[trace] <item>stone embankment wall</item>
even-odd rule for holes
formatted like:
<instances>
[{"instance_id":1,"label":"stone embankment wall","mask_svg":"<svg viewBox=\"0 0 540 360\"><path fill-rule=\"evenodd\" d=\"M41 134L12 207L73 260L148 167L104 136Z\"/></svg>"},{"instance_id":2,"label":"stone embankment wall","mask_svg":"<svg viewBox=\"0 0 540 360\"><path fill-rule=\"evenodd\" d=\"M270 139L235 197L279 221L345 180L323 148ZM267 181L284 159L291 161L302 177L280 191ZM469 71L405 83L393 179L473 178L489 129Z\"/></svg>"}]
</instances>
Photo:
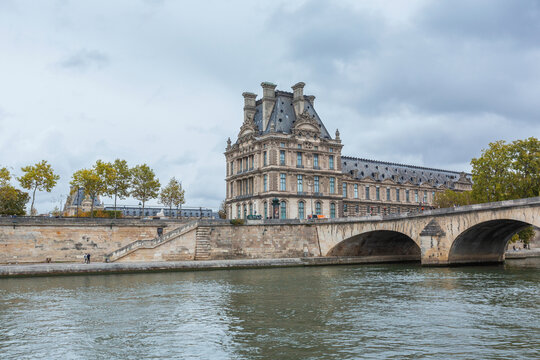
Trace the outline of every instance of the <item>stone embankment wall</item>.
<instances>
[{"instance_id":1,"label":"stone embankment wall","mask_svg":"<svg viewBox=\"0 0 540 360\"><path fill-rule=\"evenodd\" d=\"M156 237L158 228L163 228L163 233L173 230L184 222L180 220L158 220L114 219L58 218L33 218L20 217L16 218L0 218L0 263L29 263L44 262L48 257L54 262L71 262L82 261L84 253L90 253L94 261L103 261L105 255L133 241L144 239L150 239Z\"/></svg>"}]
</instances>

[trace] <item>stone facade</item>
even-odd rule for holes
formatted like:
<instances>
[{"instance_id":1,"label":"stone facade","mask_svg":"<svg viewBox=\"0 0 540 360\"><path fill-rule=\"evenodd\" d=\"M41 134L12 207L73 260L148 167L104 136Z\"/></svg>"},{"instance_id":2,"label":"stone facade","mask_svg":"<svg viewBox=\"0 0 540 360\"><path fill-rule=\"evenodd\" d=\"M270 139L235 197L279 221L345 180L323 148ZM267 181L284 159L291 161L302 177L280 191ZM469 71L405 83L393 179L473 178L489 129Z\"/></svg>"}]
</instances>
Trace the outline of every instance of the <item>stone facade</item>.
<instances>
[{"instance_id":1,"label":"stone facade","mask_svg":"<svg viewBox=\"0 0 540 360\"><path fill-rule=\"evenodd\" d=\"M314 108L315 96L303 94L304 82L292 86L293 92L276 91L276 85L266 82L261 84L263 91L263 98L256 101L257 95L252 93L244 93L244 120L235 143L228 139L225 154L227 163L226 170L226 209L228 218L245 218L249 215L260 215L264 218L303 219L313 214L331 218L383 214L415 212L433 207L435 194L446 189L461 191L470 190L472 186L470 174L342 156L342 145L338 129L332 138Z\"/></svg>"}]
</instances>

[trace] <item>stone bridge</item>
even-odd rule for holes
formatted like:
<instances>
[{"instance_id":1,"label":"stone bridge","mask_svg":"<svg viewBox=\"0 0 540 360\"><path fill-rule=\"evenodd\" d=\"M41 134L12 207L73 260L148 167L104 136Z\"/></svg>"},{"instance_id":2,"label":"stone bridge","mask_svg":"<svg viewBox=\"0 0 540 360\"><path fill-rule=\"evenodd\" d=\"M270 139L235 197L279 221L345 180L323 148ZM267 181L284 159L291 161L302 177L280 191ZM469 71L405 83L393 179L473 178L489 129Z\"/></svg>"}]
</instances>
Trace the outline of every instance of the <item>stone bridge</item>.
<instances>
[{"instance_id":1,"label":"stone bridge","mask_svg":"<svg viewBox=\"0 0 540 360\"><path fill-rule=\"evenodd\" d=\"M112 261L156 261L180 259L184 260L299 257L305 256L320 257L363 257L374 262L391 261L419 261L424 265L446 265L470 263L488 263L504 261L506 245L515 233L531 225L540 227L540 197L434 210L412 215L398 215L316 220L270 220L248 221L247 225L233 226L226 221L199 221L177 229L165 238L141 241L125 246L107 256Z\"/></svg>"},{"instance_id":2,"label":"stone bridge","mask_svg":"<svg viewBox=\"0 0 540 360\"><path fill-rule=\"evenodd\" d=\"M427 211L413 216L388 216L374 220L369 218L349 219L338 219L334 221L317 225L317 231L321 254L328 256L377 256L400 255L419 260L425 265L449 265L453 264L503 262L507 243L515 233L531 225L540 227L540 197Z\"/></svg>"}]
</instances>

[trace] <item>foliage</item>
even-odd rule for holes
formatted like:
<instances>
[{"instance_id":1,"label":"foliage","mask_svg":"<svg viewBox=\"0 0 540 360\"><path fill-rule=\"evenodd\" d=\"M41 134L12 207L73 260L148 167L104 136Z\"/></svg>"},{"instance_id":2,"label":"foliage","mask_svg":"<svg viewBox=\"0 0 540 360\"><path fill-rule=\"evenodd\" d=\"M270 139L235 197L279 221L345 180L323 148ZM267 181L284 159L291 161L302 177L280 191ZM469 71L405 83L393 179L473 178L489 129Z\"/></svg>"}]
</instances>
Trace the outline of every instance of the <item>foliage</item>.
<instances>
[{"instance_id":1,"label":"foliage","mask_svg":"<svg viewBox=\"0 0 540 360\"><path fill-rule=\"evenodd\" d=\"M84 217L103 218L122 218L123 216L122 211L118 210L115 215L115 211L111 210L93 210L91 214L91 212L84 212L80 211L78 216L74 214L74 217Z\"/></svg>"},{"instance_id":2,"label":"foliage","mask_svg":"<svg viewBox=\"0 0 540 360\"><path fill-rule=\"evenodd\" d=\"M481 156L471 160L473 179L473 198L479 203L540 196L540 140L532 137L525 140L517 140L509 144L499 141L489 144L489 148L483 150Z\"/></svg>"},{"instance_id":3,"label":"foliage","mask_svg":"<svg viewBox=\"0 0 540 360\"><path fill-rule=\"evenodd\" d=\"M231 219L230 222L233 226L237 226L244 225L244 219Z\"/></svg>"},{"instance_id":4,"label":"foliage","mask_svg":"<svg viewBox=\"0 0 540 360\"><path fill-rule=\"evenodd\" d=\"M142 202L142 214L144 211L146 201L157 197L161 186L159 181L156 177L154 171L145 164L141 164L143 165L138 165L131 169L132 181L132 188L131 195L136 199Z\"/></svg>"},{"instance_id":5,"label":"foliage","mask_svg":"<svg viewBox=\"0 0 540 360\"><path fill-rule=\"evenodd\" d=\"M55 206L55 208L49 213L53 216L57 216L55 217L61 216L63 215L62 211L57 207L59 206Z\"/></svg>"},{"instance_id":6,"label":"foliage","mask_svg":"<svg viewBox=\"0 0 540 360\"><path fill-rule=\"evenodd\" d=\"M93 169L82 169L75 172L72 177L71 185L79 187L84 189L85 196L89 196L91 200L91 211L90 213L93 217L93 210L95 199L100 195L104 193L106 189L106 184L103 177L99 175L97 169L96 165Z\"/></svg>"},{"instance_id":7,"label":"foliage","mask_svg":"<svg viewBox=\"0 0 540 360\"><path fill-rule=\"evenodd\" d=\"M0 214L5 215L25 215L25 206L30 198L28 193L22 191L17 189L10 185L5 185L0 187Z\"/></svg>"},{"instance_id":8,"label":"foliage","mask_svg":"<svg viewBox=\"0 0 540 360\"><path fill-rule=\"evenodd\" d=\"M124 160L117 159L112 163L106 163L98 160L95 165L95 169L104 182L105 186L104 195L114 197L114 206L116 210L117 198L124 199L129 196L129 188L131 184L131 173L126 161Z\"/></svg>"},{"instance_id":9,"label":"foliage","mask_svg":"<svg viewBox=\"0 0 540 360\"><path fill-rule=\"evenodd\" d=\"M510 243L514 243L518 241L520 241L524 243L525 244L529 244L531 240L535 235L534 227L530 226L519 232L514 235L510 241Z\"/></svg>"},{"instance_id":10,"label":"foliage","mask_svg":"<svg viewBox=\"0 0 540 360\"><path fill-rule=\"evenodd\" d=\"M436 193L435 196L434 205L441 208L445 208L450 207L467 205L474 204L475 202L470 191L460 192L454 191L449 189L442 192Z\"/></svg>"},{"instance_id":11,"label":"foliage","mask_svg":"<svg viewBox=\"0 0 540 360\"><path fill-rule=\"evenodd\" d=\"M181 183L173 177L170 180L167 186L162 189L160 195L160 202L165 205L172 209L173 205L178 209L185 201L185 192L182 188Z\"/></svg>"},{"instance_id":12,"label":"foliage","mask_svg":"<svg viewBox=\"0 0 540 360\"><path fill-rule=\"evenodd\" d=\"M220 207L218 211L218 215L220 219L226 219L226 207L225 200L223 200L220 205Z\"/></svg>"},{"instance_id":13,"label":"foliage","mask_svg":"<svg viewBox=\"0 0 540 360\"><path fill-rule=\"evenodd\" d=\"M5 167L1 167L3 168L0 168L0 186L4 186L8 185L11 179L11 174L9 170Z\"/></svg>"},{"instance_id":14,"label":"foliage","mask_svg":"<svg viewBox=\"0 0 540 360\"><path fill-rule=\"evenodd\" d=\"M24 174L22 177L17 178L23 188L28 190L32 190L31 214L34 212L34 206L36 190L51 192L52 188L56 185L60 177L55 173L50 164L48 164L46 160L42 160L41 162L21 168Z\"/></svg>"}]
</instances>

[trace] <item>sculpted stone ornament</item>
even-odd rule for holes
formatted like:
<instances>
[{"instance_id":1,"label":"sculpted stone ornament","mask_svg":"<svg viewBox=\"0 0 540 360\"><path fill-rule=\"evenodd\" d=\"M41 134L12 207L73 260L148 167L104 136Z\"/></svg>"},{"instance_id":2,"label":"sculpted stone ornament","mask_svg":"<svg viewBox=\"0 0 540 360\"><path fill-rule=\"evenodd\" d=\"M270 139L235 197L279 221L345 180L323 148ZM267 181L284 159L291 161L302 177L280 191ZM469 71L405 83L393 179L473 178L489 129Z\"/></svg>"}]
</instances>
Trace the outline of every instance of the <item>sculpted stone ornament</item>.
<instances>
[{"instance_id":1,"label":"sculpted stone ornament","mask_svg":"<svg viewBox=\"0 0 540 360\"><path fill-rule=\"evenodd\" d=\"M298 117L292 130L292 133L298 136L316 136L320 134L320 130L319 125L316 119L310 116L307 110L304 110L302 114Z\"/></svg>"},{"instance_id":2,"label":"sculpted stone ornament","mask_svg":"<svg viewBox=\"0 0 540 360\"><path fill-rule=\"evenodd\" d=\"M336 129L335 138L335 140L340 140L340 133L338 129Z\"/></svg>"},{"instance_id":3,"label":"sculpted stone ornament","mask_svg":"<svg viewBox=\"0 0 540 360\"><path fill-rule=\"evenodd\" d=\"M239 141L244 141L254 137L254 136L257 131L257 127L254 121L252 113L248 115L246 115L243 125L241 126L240 131L238 137Z\"/></svg>"},{"instance_id":4,"label":"sculpted stone ornament","mask_svg":"<svg viewBox=\"0 0 540 360\"><path fill-rule=\"evenodd\" d=\"M231 148L231 141L230 136L227 141L227 145L226 150L230 150Z\"/></svg>"}]
</instances>

